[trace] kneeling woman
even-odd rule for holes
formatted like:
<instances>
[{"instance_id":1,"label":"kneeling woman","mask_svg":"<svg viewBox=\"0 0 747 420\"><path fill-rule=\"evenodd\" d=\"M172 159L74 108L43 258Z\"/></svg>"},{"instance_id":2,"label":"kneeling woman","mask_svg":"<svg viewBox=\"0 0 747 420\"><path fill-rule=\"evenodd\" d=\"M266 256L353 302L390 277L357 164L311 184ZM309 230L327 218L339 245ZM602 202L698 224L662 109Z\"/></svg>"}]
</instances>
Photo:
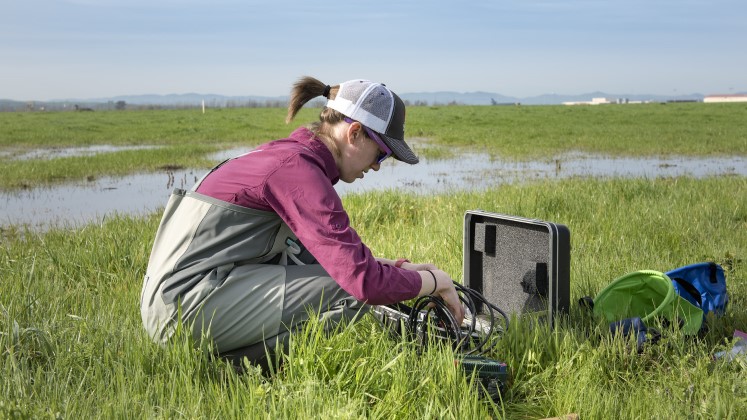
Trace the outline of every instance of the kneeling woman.
<instances>
[{"instance_id":1,"label":"kneeling woman","mask_svg":"<svg viewBox=\"0 0 747 420\"><path fill-rule=\"evenodd\" d=\"M329 99L317 122L294 130L288 138L272 141L217 166L189 191L175 190L169 200L155 238L142 289L141 314L146 330L156 342L167 343L180 320L198 341L208 336L222 356L262 361L266 351L285 344L290 333L308 319L309 313L317 313L334 323L351 319L369 304L390 304L429 294L440 296L460 323L465 314L449 275L431 264L413 264L407 261L375 258L350 224L349 218L333 185L340 180L351 183L371 170L377 171L388 156L413 165L419 161L404 140L405 107L401 99L383 84L354 79L332 87L310 77L303 77L293 86L287 119L289 123L304 104L320 95Z\"/></svg>"}]
</instances>

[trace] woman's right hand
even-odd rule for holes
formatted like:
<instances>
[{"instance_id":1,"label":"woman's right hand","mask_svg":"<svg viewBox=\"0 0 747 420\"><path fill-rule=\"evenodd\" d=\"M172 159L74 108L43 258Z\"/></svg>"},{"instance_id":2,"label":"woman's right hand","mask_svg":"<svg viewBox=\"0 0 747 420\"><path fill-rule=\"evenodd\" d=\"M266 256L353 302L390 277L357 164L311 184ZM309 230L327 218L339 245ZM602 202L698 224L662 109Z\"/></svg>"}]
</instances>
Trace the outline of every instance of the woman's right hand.
<instances>
[{"instance_id":1,"label":"woman's right hand","mask_svg":"<svg viewBox=\"0 0 747 420\"><path fill-rule=\"evenodd\" d=\"M449 310L455 318L460 326L463 321L465 312L455 288L453 280L448 273L438 269L431 270L419 271L421 276L422 284L420 296L430 295L440 297L444 302ZM434 290L434 279L435 281L435 293Z\"/></svg>"}]
</instances>

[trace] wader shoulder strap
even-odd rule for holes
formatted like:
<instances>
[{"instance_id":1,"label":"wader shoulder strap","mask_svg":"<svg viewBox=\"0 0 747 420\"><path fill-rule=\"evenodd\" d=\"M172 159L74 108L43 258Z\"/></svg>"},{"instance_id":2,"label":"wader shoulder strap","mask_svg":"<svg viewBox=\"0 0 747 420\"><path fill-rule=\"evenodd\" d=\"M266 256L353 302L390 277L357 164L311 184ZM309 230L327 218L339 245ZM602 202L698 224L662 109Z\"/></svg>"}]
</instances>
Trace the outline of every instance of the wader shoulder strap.
<instances>
[{"instance_id":1,"label":"wader shoulder strap","mask_svg":"<svg viewBox=\"0 0 747 420\"><path fill-rule=\"evenodd\" d=\"M229 161L235 159L239 158L252 153L257 152L262 150L260 149L257 149L241 154L224 160L215 166L202 176L195 184L191 189L191 191L196 191L201 184L209 175Z\"/></svg>"}]
</instances>

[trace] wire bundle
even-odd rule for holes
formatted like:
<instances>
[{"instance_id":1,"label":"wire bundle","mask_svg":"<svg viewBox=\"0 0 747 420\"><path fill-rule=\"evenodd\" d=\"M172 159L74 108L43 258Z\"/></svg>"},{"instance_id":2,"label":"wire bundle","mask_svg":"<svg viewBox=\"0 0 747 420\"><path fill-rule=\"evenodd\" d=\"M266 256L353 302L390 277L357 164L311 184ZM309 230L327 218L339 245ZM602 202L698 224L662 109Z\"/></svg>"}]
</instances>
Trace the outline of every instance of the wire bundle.
<instances>
[{"instance_id":1,"label":"wire bundle","mask_svg":"<svg viewBox=\"0 0 747 420\"><path fill-rule=\"evenodd\" d=\"M479 355L488 352L495 344L494 333L502 334L508 327L509 319L505 312L489 301L479 292L454 282L459 297L467 312L464 323L460 325L441 298L436 296L423 296L417 299L411 308L403 304L396 305L396 309L406 314L406 326L409 333L420 340L421 345L425 346L433 337L450 341L455 351L470 355ZM476 317L480 309L484 310L487 320L483 321Z\"/></svg>"}]
</instances>

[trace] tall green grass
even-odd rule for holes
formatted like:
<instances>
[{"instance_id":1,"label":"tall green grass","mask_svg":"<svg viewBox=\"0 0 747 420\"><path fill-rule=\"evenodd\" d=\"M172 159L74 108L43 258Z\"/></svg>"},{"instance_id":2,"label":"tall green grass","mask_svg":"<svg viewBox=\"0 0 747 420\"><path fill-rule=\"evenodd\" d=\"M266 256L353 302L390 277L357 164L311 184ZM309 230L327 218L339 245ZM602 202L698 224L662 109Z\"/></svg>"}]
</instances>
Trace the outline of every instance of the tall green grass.
<instances>
[{"instance_id":1,"label":"tall green grass","mask_svg":"<svg viewBox=\"0 0 747 420\"><path fill-rule=\"evenodd\" d=\"M742 418L747 410L746 359L713 361L714 352L727 348L733 328L746 329L747 269L747 180L741 177L610 180L578 179L498 187L485 192L446 191L433 197L382 191L344 197L354 226L377 255L433 262L461 280L462 219L465 210L477 209L549 220L569 226L572 235L571 300L594 294L616 277L638 269L665 270L698 261L713 260L725 267L731 299L726 317L711 321L710 333L696 339L667 330L663 341L638 354L633 343L611 337L575 305L559 327L551 332L528 321L514 322L491 356L509 363L514 382L501 401L494 403L480 398L475 384L458 369L449 350L431 346L420 355L411 343L390 338L370 317L328 335L313 321L293 341L282 369L267 377L254 368L241 375L225 363L214 360L181 333L165 348L151 343L141 326L138 308L141 282L159 215L142 219L120 217L76 230L54 230L44 234L9 230L1 240L0 260L0 417L134 418L539 418L578 412L582 418Z\"/></svg>"},{"instance_id":2,"label":"tall green grass","mask_svg":"<svg viewBox=\"0 0 747 420\"><path fill-rule=\"evenodd\" d=\"M158 347L145 336L138 313L140 285L160 215L143 218L117 217L75 230L56 229L44 234L7 226L0 237L0 418L58 417L63 418L179 417L198 418L539 418L574 412L585 418L743 418L747 408L746 359L713 361L712 354L729 347L732 329L746 330L747 181L743 177L677 178L609 180L577 179L497 187L485 192L446 191L433 197L385 191L344 197L354 226L377 255L433 262L462 281L462 223L464 211L477 209L553 221L569 226L572 235L571 300L594 294L619 275L639 269L665 270L698 261L716 261L725 267L731 300L727 316L710 322L709 333L695 339L667 330L663 342L636 353L634 344L613 338L576 305L553 333L524 320L514 322L491 356L509 363L514 383L497 404L480 398L475 384L456 367L450 350L432 346L421 354L410 343L392 339L369 317L330 336L316 321L295 337L282 369L268 376L250 368L245 374L207 356L209 352L180 333L168 347ZM742 104L655 104L589 107L413 107L408 110L407 136L428 139L415 145L419 153L438 158L473 150L520 159L542 158L569 151L635 156L663 154L696 155L747 155L747 108ZM166 166L197 167L210 164L205 155L220 148L254 144L286 135L293 128L283 123L284 109L230 109L200 113L194 110L75 113L0 113L0 188L9 189L97 176L154 170ZM36 148L96 145L159 145L160 149L123 151L98 156L16 161L13 154ZM297 122L313 121L319 109L304 109Z\"/></svg>"}]
</instances>

